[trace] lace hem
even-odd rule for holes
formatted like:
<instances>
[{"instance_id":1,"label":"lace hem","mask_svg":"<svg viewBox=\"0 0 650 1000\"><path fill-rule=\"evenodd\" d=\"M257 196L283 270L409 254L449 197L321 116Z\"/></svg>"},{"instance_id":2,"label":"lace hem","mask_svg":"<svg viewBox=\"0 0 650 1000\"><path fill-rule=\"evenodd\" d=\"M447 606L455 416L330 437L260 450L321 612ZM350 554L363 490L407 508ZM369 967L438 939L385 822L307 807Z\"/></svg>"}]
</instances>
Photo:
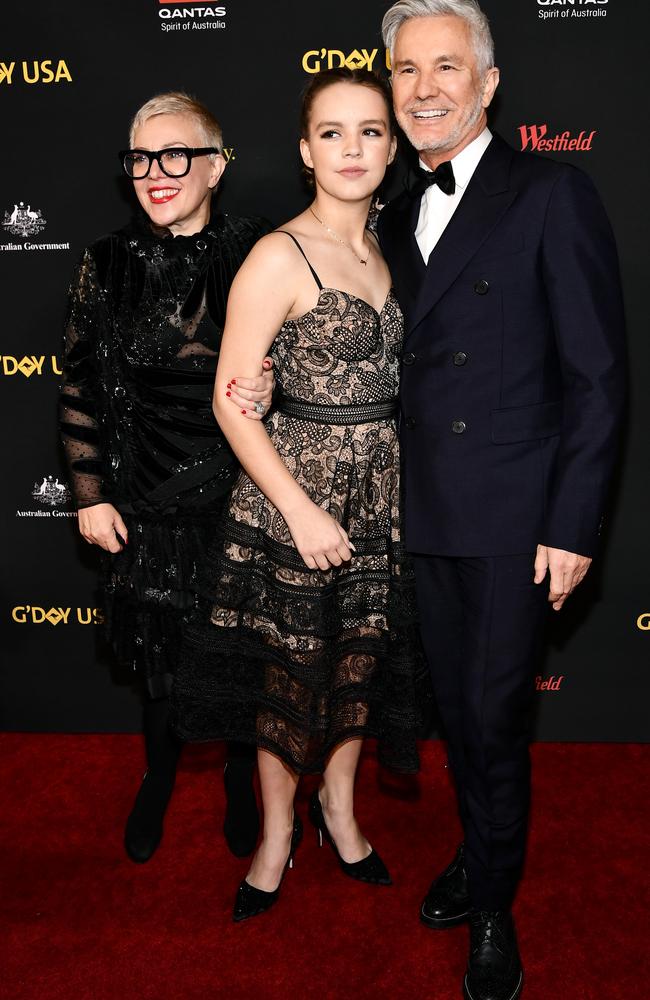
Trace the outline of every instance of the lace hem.
<instances>
[{"instance_id":1,"label":"lace hem","mask_svg":"<svg viewBox=\"0 0 650 1000\"><path fill-rule=\"evenodd\" d=\"M418 769L416 738L424 732L430 698L428 672L419 643L413 574L399 547L384 541L382 553L355 557L355 572L313 573L285 557L291 550L228 518L226 525L227 542L216 543L222 554L209 559L214 593L203 601L187 629L172 694L173 725L179 737L187 741L230 739L254 744L278 756L298 774L321 773L334 748L355 737L377 737L380 761L393 770L410 774Z\"/></svg>"}]
</instances>

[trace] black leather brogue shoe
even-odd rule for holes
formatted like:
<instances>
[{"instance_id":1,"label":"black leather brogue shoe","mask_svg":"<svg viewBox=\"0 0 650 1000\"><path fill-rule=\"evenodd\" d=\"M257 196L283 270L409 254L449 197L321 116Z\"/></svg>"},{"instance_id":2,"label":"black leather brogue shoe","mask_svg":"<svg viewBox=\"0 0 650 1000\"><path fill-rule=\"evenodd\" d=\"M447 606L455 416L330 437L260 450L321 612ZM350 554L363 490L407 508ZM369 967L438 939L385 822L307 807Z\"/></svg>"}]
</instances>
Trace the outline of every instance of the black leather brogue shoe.
<instances>
[{"instance_id":1,"label":"black leather brogue shoe","mask_svg":"<svg viewBox=\"0 0 650 1000\"><path fill-rule=\"evenodd\" d=\"M470 907L464 856L464 845L461 844L452 863L432 884L422 904L420 916L423 923L434 929L446 929L457 925L468 919Z\"/></svg>"},{"instance_id":2,"label":"black leather brogue shoe","mask_svg":"<svg viewBox=\"0 0 650 1000\"><path fill-rule=\"evenodd\" d=\"M515 1000L520 996L523 982L523 971L519 955L514 924L511 914L506 911L472 911L470 915L470 952L463 990L464 1000Z\"/></svg>"}]
</instances>

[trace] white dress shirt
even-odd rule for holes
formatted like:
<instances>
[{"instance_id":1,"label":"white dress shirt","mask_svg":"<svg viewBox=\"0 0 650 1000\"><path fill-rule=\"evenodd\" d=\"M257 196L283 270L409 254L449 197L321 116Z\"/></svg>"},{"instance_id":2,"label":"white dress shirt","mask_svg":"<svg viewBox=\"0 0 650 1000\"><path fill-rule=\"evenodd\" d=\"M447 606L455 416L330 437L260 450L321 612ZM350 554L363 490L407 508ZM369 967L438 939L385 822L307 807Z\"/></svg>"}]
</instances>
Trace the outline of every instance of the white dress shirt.
<instances>
[{"instance_id":1,"label":"white dress shirt","mask_svg":"<svg viewBox=\"0 0 650 1000\"><path fill-rule=\"evenodd\" d=\"M445 194L437 185L431 185L422 196L418 221L415 233L415 237L426 265L430 255L455 212L480 161L492 138L490 130L486 127L481 134L468 145L451 161L456 185L454 195ZM420 159L420 167L426 171L431 171Z\"/></svg>"}]
</instances>

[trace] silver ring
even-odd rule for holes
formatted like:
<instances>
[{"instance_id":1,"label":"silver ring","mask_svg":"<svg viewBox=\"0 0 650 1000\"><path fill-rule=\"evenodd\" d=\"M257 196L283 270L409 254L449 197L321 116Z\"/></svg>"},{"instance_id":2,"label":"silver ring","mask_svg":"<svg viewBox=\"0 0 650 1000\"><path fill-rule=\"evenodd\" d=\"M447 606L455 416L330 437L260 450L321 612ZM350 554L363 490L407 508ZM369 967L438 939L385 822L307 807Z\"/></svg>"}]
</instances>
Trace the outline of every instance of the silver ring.
<instances>
[{"instance_id":1,"label":"silver ring","mask_svg":"<svg viewBox=\"0 0 650 1000\"><path fill-rule=\"evenodd\" d=\"M265 404L261 401L257 401L255 404L255 409L258 414L262 416L265 414L266 410Z\"/></svg>"}]
</instances>

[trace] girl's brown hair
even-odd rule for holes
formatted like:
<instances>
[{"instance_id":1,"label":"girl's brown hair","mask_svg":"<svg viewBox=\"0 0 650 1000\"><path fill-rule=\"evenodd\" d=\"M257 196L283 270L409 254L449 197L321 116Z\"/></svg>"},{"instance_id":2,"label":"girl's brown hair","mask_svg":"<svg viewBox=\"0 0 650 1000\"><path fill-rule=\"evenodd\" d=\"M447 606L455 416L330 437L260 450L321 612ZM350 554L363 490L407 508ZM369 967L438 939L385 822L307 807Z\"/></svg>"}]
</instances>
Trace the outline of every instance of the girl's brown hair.
<instances>
[{"instance_id":1,"label":"girl's brown hair","mask_svg":"<svg viewBox=\"0 0 650 1000\"><path fill-rule=\"evenodd\" d=\"M391 89L386 80L374 72L342 66L321 71L311 77L302 94L300 118L300 135L302 139L308 139L313 105L318 95L334 84L342 82L368 87L378 93L384 100L386 106L388 127L392 136L396 133L396 125L393 110ZM313 185L313 169L305 166L304 173L308 181Z\"/></svg>"}]
</instances>

